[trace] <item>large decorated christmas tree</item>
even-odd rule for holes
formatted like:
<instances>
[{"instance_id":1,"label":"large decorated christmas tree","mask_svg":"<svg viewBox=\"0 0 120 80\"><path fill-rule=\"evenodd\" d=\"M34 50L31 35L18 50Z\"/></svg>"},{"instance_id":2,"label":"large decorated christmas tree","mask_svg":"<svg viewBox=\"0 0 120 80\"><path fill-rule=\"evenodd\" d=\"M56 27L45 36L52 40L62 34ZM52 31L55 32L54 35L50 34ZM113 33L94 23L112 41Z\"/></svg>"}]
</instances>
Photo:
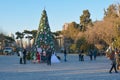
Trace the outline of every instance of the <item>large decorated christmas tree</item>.
<instances>
[{"instance_id":1,"label":"large decorated christmas tree","mask_svg":"<svg viewBox=\"0 0 120 80\"><path fill-rule=\"evenodd\" d=\"M43 10L42 15L39 26L37 34L35 41L35 43L34 43L37 48L43 48L41 49L46 50L47 46L50 46L54 51L54 38L52 33L51 32L49 24L47 15L46 10Z\"/></svg>"},{"instance_id":2,"label":"large decorated christmas tree","mask_svg":"<svg viewBox=\"0 0 120 80\"><path fill-rule=\"evenodd\" d=\"M42 16L40 22L38 30L36 40L35 38L35 43L38 47L45 46L49 45L51 48L54 48L54 43L53 36L51 32L49 24L47 15L46 10L43 10Z\"/></svg>"}]
</instances>

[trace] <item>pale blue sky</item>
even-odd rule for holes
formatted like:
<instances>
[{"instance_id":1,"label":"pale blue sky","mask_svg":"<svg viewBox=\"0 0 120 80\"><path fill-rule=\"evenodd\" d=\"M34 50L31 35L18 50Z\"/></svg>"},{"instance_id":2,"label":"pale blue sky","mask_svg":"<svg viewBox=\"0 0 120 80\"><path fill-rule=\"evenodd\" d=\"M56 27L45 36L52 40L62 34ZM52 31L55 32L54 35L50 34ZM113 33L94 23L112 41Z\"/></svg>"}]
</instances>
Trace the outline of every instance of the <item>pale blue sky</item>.
<instances>
[{"instance_id":1,"label":"pale blue sky","mask_svg":"<svg viewBox=\"0 0 120 80\"><path fill-rule=\"evenodd\" d=\"M21 32L26 29L29 30L38 29L39 22L41 17L41 14L44 8L46 9L48 17L50 27L53 32L55 31L62 30L62 27L64 23L68 23L74 21L78 23L80 22L80 19L79 19L82 14L83 10L84 10L88 9L91 14L91 18L94 22L96 19L101 20L102 20L104 13L104 8L108 8L109 5L115 3L119 2L119 0L0 0L0 32L13 33L18 32L16 31L21 31Z\"/></svg>"}]
</instances>

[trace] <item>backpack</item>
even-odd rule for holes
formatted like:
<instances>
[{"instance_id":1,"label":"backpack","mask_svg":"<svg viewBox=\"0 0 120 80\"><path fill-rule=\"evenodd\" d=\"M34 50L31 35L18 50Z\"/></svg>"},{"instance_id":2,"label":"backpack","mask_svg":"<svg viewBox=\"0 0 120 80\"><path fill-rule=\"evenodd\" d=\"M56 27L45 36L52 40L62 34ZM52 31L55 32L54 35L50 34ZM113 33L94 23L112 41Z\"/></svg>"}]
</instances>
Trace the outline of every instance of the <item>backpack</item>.
<instances>
[{"instance_id":1,"label":"backpack","mask_svg":"<svg viewBox=\"0 0 120 80\"><path fill-rule=\"evenodd\" d=\"M114 60L115 55L113 51L112 53L109 54L109 58L110 60Z\"/></svg>"}]
</instances>

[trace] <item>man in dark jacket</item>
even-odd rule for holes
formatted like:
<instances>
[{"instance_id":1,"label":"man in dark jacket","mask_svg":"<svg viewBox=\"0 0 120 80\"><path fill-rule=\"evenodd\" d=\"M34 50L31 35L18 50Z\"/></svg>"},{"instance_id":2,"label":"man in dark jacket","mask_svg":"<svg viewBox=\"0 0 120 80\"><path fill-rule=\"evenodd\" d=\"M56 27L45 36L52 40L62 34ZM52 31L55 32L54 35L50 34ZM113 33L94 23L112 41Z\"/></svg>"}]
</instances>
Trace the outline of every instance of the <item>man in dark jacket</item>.
<instances>
[{"instance_id":1,"label":"man in dark jacket","mask_svg":"<svg viewBox=\"0 0 120 80\"><path fill-rule=\"evenodd\" d=\"M47 65L51 65L51 60L52 50L49 45L48 48L46 52L47 61Z\"/></svg>"},{"instance_id":2,"label":"man in dark jacket","mask_svg":"<svg viewBox=\"0 0 120 80\"><path fill-rule=\"evenodd\" d=\"M67 52L65 47L64 52L64 61L66 62L67 61L66 56L67 58Z\"/></svg>"},{"instance_id":3,"label":"man in dark jacket","mask_svg":"<svg viewBox=\"0 0 120 80\"><path fill-rule=\"evenodd\" d=\"M26 49L24 49L23 54L23 59L25 65L26 63Z\"/></svg>"}]
</instances>

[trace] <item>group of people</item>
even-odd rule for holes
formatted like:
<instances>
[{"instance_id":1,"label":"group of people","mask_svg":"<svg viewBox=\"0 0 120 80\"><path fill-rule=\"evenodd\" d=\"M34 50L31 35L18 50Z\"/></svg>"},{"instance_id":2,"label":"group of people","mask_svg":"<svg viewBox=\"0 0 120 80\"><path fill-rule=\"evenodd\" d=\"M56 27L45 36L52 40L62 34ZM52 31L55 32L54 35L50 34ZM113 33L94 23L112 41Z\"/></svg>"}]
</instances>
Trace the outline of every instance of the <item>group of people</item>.
<instances>
[{"instance_id":1,"label":"group of people","mask_svg":"<svg viewBox=\"0 0 120 80\"><path fill-rule=\"evenodd\" d=\"M26 49L22 49L24 50L20 50L18 54L19 54L20 58L20 64L26 64Z\"/></svg>"},{"instance_id":2,"label":"group of people","mask_svg":"<svg viewBox=\"0 0 120 80\"><path fill-rule=\"evenodd\" d=\"M110 56L108 56L112 63L110 64L112 65L109 71L109 73L112 73L113 68L114 69L116 74L117 73L119 72L116 70L120 69L120 51L116 48L114 51L110 52ZM97 50L95 49L91 50L93 49L89 50L88 54L90 58L90 60L94 60L92 59L96 60L97 52ZM84 61L84 51L82 50L78 52L80 53L78 54L79 56L79 61ZM66 48L64 50L64 61L66 62L67 61L66 57L67 53Z\"/></svg>"},{"instance_id":3,"label":"group of people","mask_svg":"<svg viewBox=\"0 0 120 80\"><path fill-rule=\"evenodd\" d=\"M111 65L112 65L109 71L109 73L112 73L113 68L114 69L116 74L117 73L119 72L117 71L120 67L120 51L116 48L115 50L111 50L111 48L110 48L105 52L110 54L109 55L109 57L107 54L107 56L111 61L112 62ZM42 49L39 49L36 54L35 59L34 58L35 62L36 62L40 63L41 59L41 57L42 55L46 57L46 61L47 65L51 65L51 58L54 52L50 46L48 46L44 52ZM26 64L26 53L27 53L26 49L21 50L19 52L20 60L20 64ZM95 49L94 50L90 50L88 53L90 57L90 60L93 60L93 56L95 61L96 59L96 57L97 53ZM80 52L79 50L79 61L84 61L84 54L83 56L84 52L82 49ZM67 59L67 57L66 59L67 55L67 51L65 47L64 52L64 60L66 63ZM55 58L53 55L54 59L55 59ZM111 52L108 52L109 51Z\"/></svg>"},{"instance_id":4,"label":"group of people","mask_svg":"<svg viewBox=\"0 0 120 80\"><path fill-rule=\"evenodd\" d=\"M96 49L92 50L93 49L89 50L88 54L90 58L90 60L94 60L92 59L96 60L97 52L97 50ZM79 61L84 61L84 50L78 50ZM63 52L64 54L64 60L66 63L67 59L67 52L66 47Z\"/></svg>"},{"instance_id":5,"label":"group of people","mask_svg":"<svg viewBox=\"0 0 120 80\"><path fill-rule=\"evenodd\" d=\"M22 64L26 64L26 60L28 60L33 59L31 60L33 64L34 63L47 63L47 65L51 65L51 61L52 63L56 63L60 62L60 60L56 54L55 53L53 49L48 45L49 46L44 47L46 48L42 47L36 47L32 53L30 54L29 55L30 51L29 53L26 49L20 49L18 53L19 58L20 56L19 63ZM30 58L30 59L27 58L31 57Z\"/></svg>"},{"instance_id":6,"label":"group of people","mask_svg":"<svg viewBox=\"0 0 120 80\"><path fill-rule=\"evenodd\" d=\"M34 63L38 62L36 63L45 62L48 64L46 65L51 65L51 57L53 53L53 51L51 47L49 46L47 46L46 50L41 49L43 48L38 48L36 54L37 55L34 55L33 63ZM44 58L44 59L43 60L43 58Z\"/></svg>"},{"instance_id":7,"label":"group of people","mask_svg":"<svg viewBox=\"0 0 120 80\"><path fill-rule=\"evenodd\" d=\"M96 60L97 54L97 50L95 49L90 49L88 53L89 56L91 61L94 59L95 60Z\"/></svg>"},{"instance_id":8,"label":"group of people","mask_svg":"<svg viewBox=\"0 0 120 80\"><path fill-rule=\"evenodd\" d=\"M88 53L88 57L89 55L91 62L93 59L96 60L97 52L97 50L95 49L90 49ZM79 50L78 53L79 57L79 61L84 61L84 50Z\"/></svg>"}]
</instances>

